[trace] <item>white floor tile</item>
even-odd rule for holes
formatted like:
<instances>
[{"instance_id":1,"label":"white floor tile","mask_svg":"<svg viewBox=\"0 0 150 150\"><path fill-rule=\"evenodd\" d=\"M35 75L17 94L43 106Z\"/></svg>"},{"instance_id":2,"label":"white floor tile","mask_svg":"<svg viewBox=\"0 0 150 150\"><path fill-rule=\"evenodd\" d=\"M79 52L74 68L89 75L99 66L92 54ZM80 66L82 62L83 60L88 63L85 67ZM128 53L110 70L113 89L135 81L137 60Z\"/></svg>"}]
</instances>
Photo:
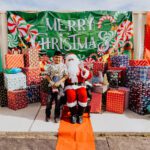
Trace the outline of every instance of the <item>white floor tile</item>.
<instances>
[{"instance_id":1,"label":"white floor tile","mask_svg":"<svg viewBox=\"0 0 150 150\"><path fill-rule=\"evenodd\" d=\"M5 107L0 107L0 131L7 131L16 132L14 131L19 132L20 131L24 132L28 132L31 126L38 111L40 107L40 103L35 103L33 104L29 104L28 107L24 108L25 109L20 109L15 111Z\"/></svg>"},{"instance_id":2,"label":"white floor tile","mask_svg":"<svg viewBox=\"0 0 150 150\"><path fill-rule=\"evenodd\" d=\"M54 113L54 108L53 106L51 113L52 111L51 120L49 122L45 122L45 106L42 106L38 115L36 118L36 120L35 120L33 125L31 129L31 131L38 132L58 132L59 124L60 123L54 123L54 116L53 111Z\"/></svg>"}]
</instances>

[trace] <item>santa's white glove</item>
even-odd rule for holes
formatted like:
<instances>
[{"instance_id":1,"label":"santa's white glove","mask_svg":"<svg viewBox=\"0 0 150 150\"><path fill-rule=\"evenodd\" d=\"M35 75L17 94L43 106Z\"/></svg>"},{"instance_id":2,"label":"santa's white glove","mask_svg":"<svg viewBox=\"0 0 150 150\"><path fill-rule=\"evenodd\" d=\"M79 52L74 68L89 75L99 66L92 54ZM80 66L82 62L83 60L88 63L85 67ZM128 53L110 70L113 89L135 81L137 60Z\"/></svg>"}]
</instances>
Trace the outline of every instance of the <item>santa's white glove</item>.
<instances>
[{"instance_id":1,"label":"santa's white glove","mask_svg":"<svg viewBox=\"0 0 150 150\"><path fill-rule=\"evenodd\" d=\"M84 66L84 63L82 61L79 65L79 68L83 71L85 71L86 70Z\"/></svg>"}]
</instances>

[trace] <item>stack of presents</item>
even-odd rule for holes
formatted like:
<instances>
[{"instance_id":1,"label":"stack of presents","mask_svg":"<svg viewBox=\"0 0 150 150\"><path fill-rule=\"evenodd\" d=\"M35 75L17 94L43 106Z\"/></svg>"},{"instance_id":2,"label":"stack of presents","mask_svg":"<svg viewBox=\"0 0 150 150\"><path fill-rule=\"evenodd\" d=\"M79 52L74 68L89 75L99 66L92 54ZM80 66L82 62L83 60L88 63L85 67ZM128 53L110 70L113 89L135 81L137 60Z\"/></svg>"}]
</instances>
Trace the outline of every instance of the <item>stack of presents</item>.
<instances>
[{"instance_id":1,"label":"stack of presents","mask_svg":"<svg viewBox=\"0 0 150 150\"><path fill-rule=\"evenodd\" d=\"M28 49L25 54L6 54L5 56L6 68L5 73L0 73L0 105L3 106L8 106L8 108L15 110L27 107L29 103L40 102L40 87L41 79L40 75L39 58L39 54L37 50L33 49ZM8 71L9 70L14 69L17 68L21 68L19 72L16 73Z\"/></svg>"},{"instance_id":2,"label":"stack of presents","mask_svg":"<svg viewBox=\"0 0 150 150\"><path fill-rule=\"evenodd\" d=\"M92 81L93 87L92 92L93 90L93 97L91 103L95 103L95 104L91 106L91 111L94 112L99 112L102 110L97 108L103 108L107 111L122 114L128 108L133 111L139 114L143 115L149 113L148 109L150 106L150 67L149 63L145 60L129 60L128 56L126 55L118 55L120 56L115 56L111 57L111 61L110 62L107 66L101 62L94 62L93 65L93 77ZM103 105L104 107L101 106Z\"/></svg>"},{"instance_id":3,"label":"stack of presents","mask_svg":"<svg viewBox=\"0 0 150 150\"><path fill-rule=\"evenodd\" d=\"M91 70L92 67L93 78L89 81L92 85L92 99L90 103L91 108L90 112L96 113L100 113L102 110L102 106L104 106L105 110L111 112L119 113L123 113L128 108L133 111L139 114L148 114L147 108L150 107L150 66L146 60L129 60L127 55L120 55L111 57L111 63L107 64L97 61L89 65ZM35 49L29 49L23 54L6 54L5 58L6 64L6 70L14 68L21 68L21 71L17 73L9 73L5 71L5 73L0 72L0 104L2 107L7 106L11 109L15 110L27 107L29 103L41 102L41 105L45 105L48 97L48 82L41 74L39 63L39 52Z\"/></svg>"}]
</instances>

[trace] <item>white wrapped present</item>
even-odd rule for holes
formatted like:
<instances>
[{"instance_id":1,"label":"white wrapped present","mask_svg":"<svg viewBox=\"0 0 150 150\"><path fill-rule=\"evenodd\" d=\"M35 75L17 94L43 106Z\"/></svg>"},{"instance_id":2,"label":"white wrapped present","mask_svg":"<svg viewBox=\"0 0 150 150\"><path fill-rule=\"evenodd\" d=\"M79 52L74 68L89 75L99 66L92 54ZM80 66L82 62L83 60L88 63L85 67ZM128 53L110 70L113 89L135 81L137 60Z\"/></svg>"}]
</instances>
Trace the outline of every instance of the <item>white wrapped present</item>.
<instances>
[{"instance_id":1,"label":"white wrapped present","mask_svg":"<svg viewBox=\"0 0 150 150\"><path fill-rule=\"evenodd\" d=\"M109 85L107 84L108 85L98 84L93 84L93 92L98 93L105 93L108 89Z\"/></svg>"},{"instance_id":2,"label":"white wrapped present","mask_svg":"<svg viewBox=\"0 0 150 150\"><path fill-rule=\"evenodd\" d=\"M20 72L21 73L13 74L4 74L5 86L7 90L13 90L26 89L26 75L24 73Z\"/></svg>"}]
</instances>

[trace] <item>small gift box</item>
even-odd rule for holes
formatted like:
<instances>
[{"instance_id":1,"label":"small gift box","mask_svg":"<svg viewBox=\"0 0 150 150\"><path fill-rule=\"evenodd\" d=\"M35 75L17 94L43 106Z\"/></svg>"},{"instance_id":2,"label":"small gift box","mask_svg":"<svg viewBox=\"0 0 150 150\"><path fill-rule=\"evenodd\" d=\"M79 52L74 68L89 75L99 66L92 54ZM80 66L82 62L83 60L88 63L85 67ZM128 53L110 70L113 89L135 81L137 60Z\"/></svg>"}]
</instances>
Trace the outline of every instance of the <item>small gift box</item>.
<instances>
[{"instance_id":1,"label":"small gift box","mask_svg":"<svg viewBox=\"0 0 150 150\"><path fill-rule=\"evenodd\" d=\"M149 66L149 62L146 60L129 60L129 65L132 66Z\"/></svg>"},{"instance_id":2,"label":"small gift box","mask_svg":"<svg viewBox=\"0 0 150 150\"><path fill-rule=\"evenodd\" d=\"M41 91L40 93L41 105L44 106L46 105L48 97L48 93L45 93Z\"/></svg>"},{"instance_id":3,"label":"small gift box","mask_svg":"<svg viewBox=\"0 0 150 150\"><path fill-rule=\"evenodd\" d=\"M32 85L28 87L27 88L27 94L28 102L31 103L40 102L40 86L38 85Z\"/></svg>"}]
</instances>

